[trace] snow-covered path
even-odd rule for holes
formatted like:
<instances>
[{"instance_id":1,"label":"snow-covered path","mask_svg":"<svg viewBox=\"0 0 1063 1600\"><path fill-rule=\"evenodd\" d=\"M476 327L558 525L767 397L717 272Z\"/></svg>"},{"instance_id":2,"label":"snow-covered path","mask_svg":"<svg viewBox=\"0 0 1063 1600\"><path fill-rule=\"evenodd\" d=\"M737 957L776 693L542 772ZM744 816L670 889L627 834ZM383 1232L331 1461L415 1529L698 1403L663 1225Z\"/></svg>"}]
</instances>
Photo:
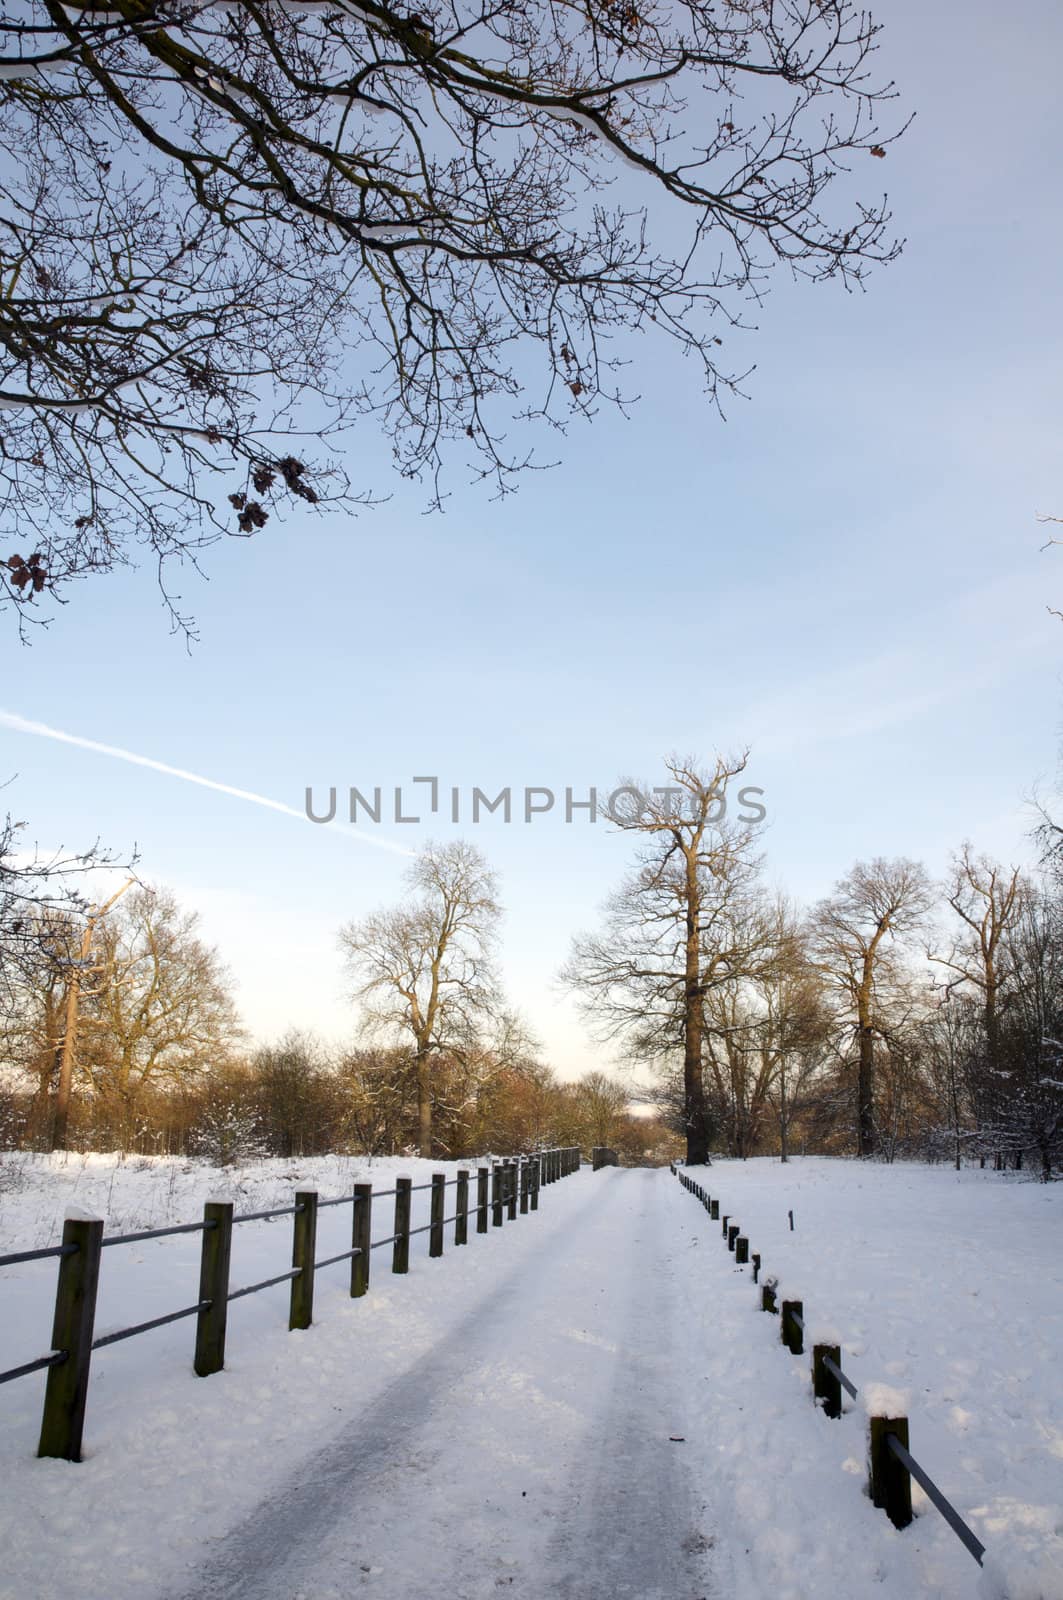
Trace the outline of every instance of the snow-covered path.
<instances>
[{"instance_id":1,"label":"snow-covered path","mask_svg":"<svg viewBox=\"0 0 1063 1600\"><path fill-rule=\"evenodd\" d=\"M198 1579L181 1592L192 1600L334 1600L362 1591L380 1600L415 1600L434 1595L476 1600L508 1590L583 1600L628 1596L643 1600L693 1600L734 1590L718 1571L710 1514L684 1460L691 1369L676 1340L683 1323L676 1300L675 1221L681 1191L667 1172L623 1171L577 1179L581 1193L568 1195L563 1227L549 1225L563 1186L544 1197L544 1213L515 1225L538 1230L538 1244L516 1261L500 1259L494 1292L351 1420L322 1453L213 1550Z\"/></svg>"},{"instance_id":2,"label":"snow-covered path","mask_svg":"<svg viewBox=\"0 0 1063 1600\"><path fill-rule=\"evenodd\" d=\"M544 1189L539 1211L478 1236L434 1262L419 1234L406 1278L390 1274L387 1248L374 1255L370 1294L351 1301L342 1262L319 1273L312 1328L288 1333L286 1284L232 1304L225 1370L204 1381L192 1376L187 1321L99 1351L94 1357L83 1464L35 1459L42 1375L0 1388L0 1600L348 1600L480 1600L506 1592L578 1600L1004 1600L1063 1600L1060 1227L1063 1187L1001 1182L996 1174L808 1161L719 1162L703 1176L788 1290L803 1297L809 1339L831 1337L862 1394L882 1379L909 1391L913 1450L987 1546L1001 1582L980 1571L918 1489L914 1524L900 1533L868 1500L864 1400L833 1422L812 1405L808 1355L792 1356L708 1214L666 1170L584 1170ZM198 1280L198 1237L186 1234L107 1252L97 1326L107 1330L174 1307ZM416 1177L414 1226L426 1220L428 1165L389 1158L366 1171L329 1159L238 1181L241 1210L283 1203L294 1185L341 1195L364 1176L378 1185L373 1238L384 1241L393 1225L384 1190L402 1170ZM37 1354L50 1311L51 1262L8 1268L0 1343L9 1365ZM11 1247L49 1242L42 1208L94 1199L91 1163L64 1197L62 1168L6 1196ZM286 1220L248 1224L234 1244L234 1282L253 1282L283 1266L290 1233ZM158 1216L132 1188L169 1181L164 1170L121 1172L109 1225L114 1231L193 1216L199 1189ZM349 1240L349 1211L324 1210L318 1251L332 1255ZM202 1188L219 1175L181 1168L181 1181Z\"/></svg>"}]
</instances>

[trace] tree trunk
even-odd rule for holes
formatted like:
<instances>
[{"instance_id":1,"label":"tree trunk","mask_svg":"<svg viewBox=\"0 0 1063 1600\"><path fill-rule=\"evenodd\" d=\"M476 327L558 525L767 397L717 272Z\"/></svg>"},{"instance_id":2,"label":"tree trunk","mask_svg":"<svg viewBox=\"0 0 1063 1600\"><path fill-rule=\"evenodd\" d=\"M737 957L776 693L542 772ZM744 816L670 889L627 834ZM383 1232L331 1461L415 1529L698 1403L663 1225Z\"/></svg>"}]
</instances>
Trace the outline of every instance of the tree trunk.
<instances>
[{"instance_id":1,"label":"tree trunk","mask_svg":"<svg viewBox=\"0 0 1063 1600\"><path fill-rule=\"evenodd\" d=\"M861 1024L859 1031L859 1057L857 1117L858 1123L858 1154L862 1157L873 1155L875 1149L873 1083L874 1056L873 1047L873 1032L870 1026Z\"/></svg>"},{"instance_id":2,"label":"tree trunk","mask_svg":"<svg viewBox=\"0 0 1063 1600\"><path fill-rule=\"evenodd\" d=\"M865 956L861 983L857 999L859 1058L857 1094L857 1116L858 1156L870 1157L875 1151L874 1102L874 1048L872 1018L872 994L874 945Z\"/></svg>"},{"instance_id":3,"label":"tree trunk","mask_svg":"<svg viewBox=\"0 0 1063 1600\"><path fill-rule=\"evenodd\" d=\"M430 1054L428 1048L422 1047L418 1049L416 1061L416 1073L418 1112L418 1146L420 1156L426 1159L432 1157L432 1110L430 1068Z\"/></svg>"},{"instance_id":4,"label":"tree trunk","mask_svg":"<svg viewBox=\"0 0 1063 1600\"><path fill-rule=\"evenodd\" d=\"M700 982L699 914L700 901L695 848L686 854L686 930L684 1008L684 1095L688 1164L703 1165L709 1161L710 1126L704 1091L702 1064L703 1017Z\"/></svg>"},{"instance_id":5,"label":"tree trunk","mask_svg":"<svg viewBox=\"0 0 1063 1600\"><path fill-rule=\"evenodd\" d=\"M80 967L69 975L65 1012L65 1029L61 1052L50 1147L54 1151L66 1149L67 1143L69 1110L76 1045L80 983ZM91 938L91 922L83 938L81 950L81 962L86 961Z\"/></svg>"}]
</instances>

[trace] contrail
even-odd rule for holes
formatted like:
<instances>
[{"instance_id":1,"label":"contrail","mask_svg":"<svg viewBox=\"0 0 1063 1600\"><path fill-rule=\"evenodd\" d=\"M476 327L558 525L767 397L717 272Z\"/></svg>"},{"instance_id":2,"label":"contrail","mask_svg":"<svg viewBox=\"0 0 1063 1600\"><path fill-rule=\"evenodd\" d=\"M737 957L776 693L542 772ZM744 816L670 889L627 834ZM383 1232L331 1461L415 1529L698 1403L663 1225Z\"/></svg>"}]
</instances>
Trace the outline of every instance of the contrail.
<instances>
[{"instance_id":1,"label":"contrail","mask_svg":"<svg viewBox=\"0 0 1063 1600\"><path fill-rule=\"evenodd\" d=\"M309 820L305 813L283 803L247 790L224 783L115 746L62 731L4 710L0 710L0 725L17 732L29 734L78 747L151 770L258 805L305 822ZM341 832L343 837L406 857L417 854L392 840L361 832L338 829L334 822L315 826Z\"/></svg>"}]
</instances>

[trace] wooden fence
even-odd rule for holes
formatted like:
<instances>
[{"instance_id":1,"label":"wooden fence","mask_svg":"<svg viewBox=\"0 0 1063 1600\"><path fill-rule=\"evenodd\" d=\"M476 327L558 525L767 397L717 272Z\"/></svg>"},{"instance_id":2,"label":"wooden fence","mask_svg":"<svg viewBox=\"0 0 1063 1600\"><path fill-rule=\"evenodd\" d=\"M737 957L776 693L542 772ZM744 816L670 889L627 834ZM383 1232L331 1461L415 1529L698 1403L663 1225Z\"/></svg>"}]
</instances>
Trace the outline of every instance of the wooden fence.
<instances>
[{"instance_id":1,"label":"wooden fence","mask_svg":"<svg viewBox=\"0 0 1063 1600\"><path fill-rule=\"evenodd\" d=\"M475 1214L477 1234L538 1209L541 1189L578 1170L581 1152L568 1146L500 1160L476 1170L475 1194L470 1190L471 1170L459 1169L454 1179L435 1172L428 1183L415 1185L410 1178L398 1178L393 1189L375 1192L369 1183L355 1184L351 1195L325 1200L312 1190L297 1191L291 1206L235 1215L231 1201L206 1201L202 1221L106 1237L101 1218L67 1217L60 1245L0 1256L0 1267L56 1257L58 1268L50 1354L0 1373L0 1385L45 1370L47 1375L38 1455L80 1461L92 1352L185 1318L195 1318L193 1372L205 1378L224 1367L228 1308L232 1302L287 1281L289 1285L289 1330L306 1329L313 1323L315 1272L341 1261L350 1261L350 1297L363 1297L369 1288L372 1251L391 1245L391 1272L408 1273L411 1238L427 1232L430 1258L443 1256L446 1226L453 1224L455 1247L469 1243L469 1218ZM202 1233L198 1298L183 1308L100 1337L94 1337L96 1302L103 1250L110 1247L192 1232ZM245 1222L292 1216L291 1267L262 1281L235 1289L229 1287L232 1228ZM351 1247L320 1260L316 1255L318 1213L325 1208L346 1205L352 1209ZM393 1234L374 1241L371 1236L374 1201L394 1199ZM413 1192L430 1189L430 1221L422 1227L411 1227ZM454 1210L447 1216L447 1190L454 1187Z\"/></svg>"}]
</instances>

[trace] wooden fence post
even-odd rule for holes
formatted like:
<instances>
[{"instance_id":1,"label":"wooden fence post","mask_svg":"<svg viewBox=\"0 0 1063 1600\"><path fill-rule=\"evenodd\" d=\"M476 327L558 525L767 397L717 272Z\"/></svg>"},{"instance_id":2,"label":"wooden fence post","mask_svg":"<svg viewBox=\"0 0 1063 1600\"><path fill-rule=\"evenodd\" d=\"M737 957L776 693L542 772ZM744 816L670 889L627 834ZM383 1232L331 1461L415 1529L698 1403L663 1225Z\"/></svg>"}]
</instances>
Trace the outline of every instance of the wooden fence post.
<instances>
[{"instance_id":1,"label":"wooden fence post","mask_svg":"<svg viewBox=\"0 0 1063 1600\"><path fill-rule=\"evenodd\" d=\"M728 1231L728 1227L730 1219L728 1214L724 1214L721 1219L722 1229L722 1235L726 1238Z\"/></svg>"},{"instance_id":2,"label":"wooden fence post","mask_svg":"<svg viewBox=\"0 0 1063 1600\"><path fill-rule=\"evenodd\" d=\"M485 1167L478 1167L477 1172L477 1233L488 1233L488 1199L489 1169Z\"/></svg>"},{"instance_id":3,"label":"wooden fence post","mask_svg":"<svg viewBox=\"0 0 1063 1600\"><path fill-rule=\"evenodd\" d=\"M312 1322L314 1290L314 1270L318 1197L317 1192L301 1191L295 1195L296 1209L294 1217L292 1267L299 1269L298 1275L291 1279L289 1331L308 1329Z\"/></svg>"},{"instance_id":4,"label":"wooden fence post","mask_svg":"<svg viewBox=\"0 0 1063 1600\"><path fill-rule=\"evenodd\" d=\"M352 1258L350 1293L352 1298L364 1296L368 1290L370 1278L372 1206L372 1184L360 1183L354 1186L352 1234L352 1247L358 1249L359 1254Z\"/></svg>"},{"instance_id":5,"label":"wooden fence post","mask_svg":"<svg viewBox=\"0 0 1063 1600\"><path fill-rule=\"evenodd\" d=\"M103 1232L103 1219L69 1217L64 1221L62 1245L75 1247L74 1253L59 1258L59 1262L51 1344L54 1351L66 1351L66 1360L48 1370L38 1455L80 1462Z\"/></svg>"},{"instance_id":6,"label":"wooden fence post","mask_svg":"<svg viewBox=\"0 0 1063 1600\"><path fill-rule=\"evenodd\" d=\"M803 1318L803 1302L796 1300L783 1300L781 1311L781 1339L792 1355L799 1355L803 1353L803 1334L801 1325L795 1320L795 1316Z\"/></svg>"},{"instance_id":7,"label":"wooden fence post","mask_svg":"<svg viewBox=\"0 0 1063 1600\"><path fill-rule=\"evenodd\" d=\"M735 1252L736 1264L743 1265L748 1264L749 1248L749 1240L745 1237L740 1235L735 1238Z\"/></svg>"},{"instance_id":8,"label":"wooden fence post","mask_svg":"<svg viewBox=\"0 0 1063 1600\"><path fill-rule=\"evenodd\" d=\"M508 1208L507 1212L508 1220L515 1220L518 1214L517 1207L518 1202L517 1187L517 1163L512 1160L507 1163L507 1192Z\"/></svg>"},{"instance_id":9,"label":"wooden fence post","mask_svg":"<svg viewBox=\"0 0 1063 1600\"><path fill-rule=\"evenodd\" d=\"M770 1279L762 1285L761 1305L763 1311L773 1313L777 1312L776 1297L776 1280Z\"/></svg>"},{"instance_id":10,"label":"wooden fence post","mask_svg":"<svg viewBox=\"0 0 1063 1600\"><path fill-rule=\"evenodd\" d=\"M534 1155L531 1159L531 1180L530 1209L535 1212L538 1208L541 1166L539 1155Z\"/></svg>"},{"instance_id":11,"label":"wooden fence post","mask_svg":"<svg viewBox=\"0 0 1063 1600\"><path fill-rule=\"evenodd\" d=\"M530 1160L526 1157L521 1160L519 1167L520 1183L520 1213L525 1216L529 1211Z\"/></svg>"},{"instance_id":12,"label":"wooden fence post","mask_svg":"<svg viewBox=\"0 0 1063 1600\"><path fill-rule=\"evenodd\" d=\"M891 1434L907 1449L909 1445L908 1418L869 1417L869 1469L871 1498L875 1506L885 1510L895 1527L903 1528L912 1521L910 1473L889 1448L888 1439Z\"/></svg>"},{"instance_id":13,"label":"wooden fence post","mask_svg":"<svg viewBox=\"0 0 1063 1600\"><path fill-rule=\"evenodd\" d=\"M443 1256L444 1240L445 1194L446 1173L433 1173L431 1179L429 1245L429 1257L434 1258Z\"/></svg>"},{"instance_id":14,"label":"wooden fence post","mask_svg":"<svg viewBox=\"0 0 1063 1600\"><path fill-rule=\"evenodd\" d=\"M759 1274L761 1266L761 1255L758 1253L753 1253L751 1258L753 1269L753 1281L756 1286L759 1280Z\"/></svg>"},{"instance_id":15,"label":"wooden fence post","mask_svg":"<svg viewBox=\"0 0 1063 1600\"><path fill-rule=\"evenodd\" d=\"M397 1178L396 1182L393 1253L392 1264L393 1273L402 1274L407 1273L409 1268L409 1249L411 1210L411 1198L412 1178Z\"/></svg>"},{"instance_id":16,"label":"wooden fence post","mask_svg":"<svg viewBox=\"0 0 1063 1600\"><path fill-rule=\"evenodd\" d=\"M841 1385L838 1379L827 1367L824 1358L829 1358L835 1365L840 1366L841 1356L840 1347L818 1343L813 1345L813 1358L812 1369L814 1398L822 1403L825 1415L830 1418L839 1418L842 1413Z\"/></svg>"},{"instance_id":17,"label":"wooden fence post","mask_svg":"<svg viewBox=\"0 0 1063 1600\"><path fill-rule=\"evenodd\" d=\"M727 1230L727 1239L728 1247L731 1252L735 1252L736 1242L740 1232L740 1226L731 1224Z\"/></svg>"},{"instance_id":18,"label":"wooden fence post","mask_svg":"<svg viewBox=\"0 0 1063 1600\"><path fill-rule=\"evenodd\" d=\"M455 1246L467 1245L468 1230L469 1170L460 1168L457 1173L456 1196L456 1208L454 1238Z\"/></svg>"},{"instance_id":19,"label":"wooden fence post","mask_svg":"<svg viewBox=\"0 0 1063 1600\"><path fill-rule=\"evenodd\" d=\"M202 1237L199 1291L200 1308L197 1315L196 1334L193 1366L196 1375L204 1377L224 1369L233 1210L233 1202L209 1201L204 1204L204 1228Z\"/></svg>"},{"instance_id":20,"label":"wooden fence post","mask_svg":"<svg viewBox=\"0 0 1063 1600\"><path fill-rule=\"evenodd\" d=\"M502 1171L501 1166L496 1164L491 1173L492 1225L499 1228L503 1226L502 1181Z\"/></svg>"},{"instance_id":21,"label":"wooden fence post","mask_svg":"<svg viewBox=\"0 0 1063 1600\"><path fill-rule=\"evenodd\" d=\"M718 1220L720 1215L720 1201L717 1199L712 1199L710 1206L710 1216L712 1220Z\"/></svg>"}]
</instances>

